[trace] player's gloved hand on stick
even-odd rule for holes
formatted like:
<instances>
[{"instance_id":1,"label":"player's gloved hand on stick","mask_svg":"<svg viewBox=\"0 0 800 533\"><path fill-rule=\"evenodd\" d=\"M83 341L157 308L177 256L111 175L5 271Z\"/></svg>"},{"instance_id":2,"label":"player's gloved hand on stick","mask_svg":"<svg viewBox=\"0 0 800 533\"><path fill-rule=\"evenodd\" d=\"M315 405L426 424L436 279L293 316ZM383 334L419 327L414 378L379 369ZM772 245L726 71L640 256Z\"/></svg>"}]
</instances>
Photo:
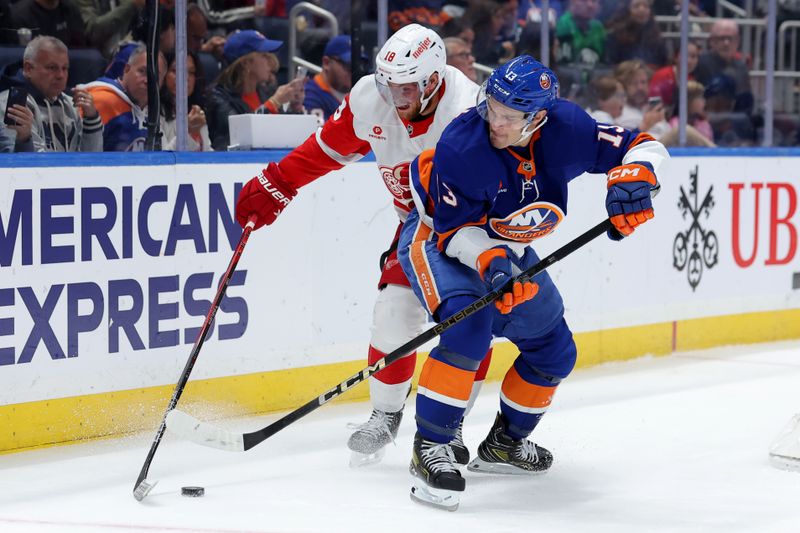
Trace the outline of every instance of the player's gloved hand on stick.
<instances>
[{"instance_id":1,"label":"player's gloved hand on stick","mask_svg":"<svg viewBox=\"0 0 800 533\"><path fill-rule=\"evenodd\" d=\"M236 219L243 228L247 223L250 214L256 214L258 218L254 229L273 223L283 210L296 195L297 191L282 178L280 170L276 163L272 162L259 175L253 178L245 184L239 195L236 206Z\"/></svg>"},{"instance_id":2,"label":"player's gloved hand on stick","mask_svg":"<svg viewBox=\"0 0 800 533\"><path fill-rule=\"evenodd\" d=\"M651 200L651 191L658 187L656 176L647 164L633 163L615 167L608 172L606 206L609 217L617 233L609 232L609 237L618 240L633 233L635 228L654 217L654 213Z\"/></svg>"},{"instance_id":3,"label":"player's gloved hand on stick","mask_svg":"<svg viewBox=\"0 0 800 533\"><path fill-rule=\"evenodd\" d=\"M513 267L519 257L507 246L498 246L481 253L477 260L478 271L484 281L490 284L493 290L500 288L514 277ZM510 292L506 292L494 303L502 314L507 314L516 306L532 299L538 293L539 285L526 277L515 281Z\"/></svg>"}]
</instances>

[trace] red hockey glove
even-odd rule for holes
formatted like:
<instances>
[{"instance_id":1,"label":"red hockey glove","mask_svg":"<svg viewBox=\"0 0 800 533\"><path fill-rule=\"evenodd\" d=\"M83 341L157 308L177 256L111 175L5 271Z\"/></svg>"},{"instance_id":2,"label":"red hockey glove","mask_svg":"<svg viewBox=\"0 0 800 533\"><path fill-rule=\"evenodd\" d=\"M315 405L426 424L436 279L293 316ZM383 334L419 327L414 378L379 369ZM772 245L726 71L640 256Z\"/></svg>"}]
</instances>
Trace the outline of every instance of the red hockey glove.
<instances>
[{"instance_id":1,"label":"red hockey glove","mask_svg":"<svg viewBox=\"0 0 800 533\"><path fill-rule=\"evenodd\" d=\"M244 228L251 214L256 214L258 218L254 229L273 223L283 210L296 195L297 191L285 182L280 176L280 169L276 163L272 162L262 171L261 175L255 177L248 181L240 192L236 206L236 218L239 224Z\"/></svg>"},{"instance_id":2,"label":"red hockey glove","mask_svg":"<svg viewBox=\"0 0 800 533\"><path fill-rule=\"evenodd\" d=\"M505 246L498 246L485 251L478 257L477 263L478 271L482 279L491 286L493 291L503 286L513 277L512 268L512 259L518 259L511 249ZM539 285L527 278L522 278L514 282L510 292L505 293L494 304L502 314L509 314L514 307L532 299L538 293Z\"/></svg>"},{"instance_id":3,"label":"red hockey glove","mask_svg":"<svg viewBox=\"0 0 800 533\"><path fill-rule=\"evenodd\" d=\"M658 185L655 175L648 165L634 163L616 167L610 170L608 174L606 205L609 216L617 231L623 236L628 236L640 225L654 217L651 199L651 190L656 189Z\"/></svg>"}]
</instances>

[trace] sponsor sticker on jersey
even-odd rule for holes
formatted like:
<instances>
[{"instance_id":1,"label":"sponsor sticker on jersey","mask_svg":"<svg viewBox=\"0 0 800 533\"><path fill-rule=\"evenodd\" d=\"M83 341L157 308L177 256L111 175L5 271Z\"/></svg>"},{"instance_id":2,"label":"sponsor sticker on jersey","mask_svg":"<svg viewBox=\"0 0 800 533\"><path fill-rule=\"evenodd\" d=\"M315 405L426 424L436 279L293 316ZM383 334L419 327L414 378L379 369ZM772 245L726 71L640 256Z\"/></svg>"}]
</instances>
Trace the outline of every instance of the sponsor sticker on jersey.
<instances>
[{"instance_id":1,"label":"sponsor sticker on jersey","mask_svg":"<svg viewBox=\"0 0 800 533\"><path fill-rule=\"evenodd\" d=\"M512 213L507 217L501 219L493 218L488 221L493 231L503 238L519 242L530 242L551 233L564 218L564 213L558 206L549 202L534 202Z\"/></svg>"}]
</instances>

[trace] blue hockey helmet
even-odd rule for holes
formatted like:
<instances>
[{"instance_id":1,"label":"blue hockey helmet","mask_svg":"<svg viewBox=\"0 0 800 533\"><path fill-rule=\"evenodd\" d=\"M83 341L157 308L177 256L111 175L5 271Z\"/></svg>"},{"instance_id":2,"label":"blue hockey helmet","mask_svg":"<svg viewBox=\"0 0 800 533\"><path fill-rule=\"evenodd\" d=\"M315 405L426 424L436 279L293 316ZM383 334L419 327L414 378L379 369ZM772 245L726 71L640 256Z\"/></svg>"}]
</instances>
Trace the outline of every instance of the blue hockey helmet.
<instances>
[{"instance_id":1,"label":"blue hockey helmet","mask_svg":"<svg viewBox=\"0 0 800 533\"><path fill-rule=\"evenodd\" d=\"M505 106L525 113L529 123L538 111L549 109L557 100L559 84L556 75L548 68L528 55L521 55L494 70L482 87L478 97L477 107L482 116L486 119L486 111L487 99L490 98Z\"/></svg>"}]
</instances>

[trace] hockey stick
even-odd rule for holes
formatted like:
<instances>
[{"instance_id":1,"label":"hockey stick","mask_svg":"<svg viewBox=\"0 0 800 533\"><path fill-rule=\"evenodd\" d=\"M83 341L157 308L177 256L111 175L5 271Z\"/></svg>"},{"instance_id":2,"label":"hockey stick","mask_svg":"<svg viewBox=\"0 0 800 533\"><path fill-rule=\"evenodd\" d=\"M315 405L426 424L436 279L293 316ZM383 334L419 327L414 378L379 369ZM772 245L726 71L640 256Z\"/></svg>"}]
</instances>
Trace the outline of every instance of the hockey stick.
<instances>
[{"instance_id":1,"label":"hockey stick","mask_svg":"<svg viewBox=\"0 0 800 533\"><path fill-rule=\"evenodd\" d=\"M166 428L166 417L175 407L185 387L192 370L223 297L229 282L244 250L245 246L257 220L257 215L252 215L245 226L240 239L217 291L214 299L192 349L191 353L176 385L168 406L134 487L133 494L137 501L142 501L157 483L157 481L149 482L146 478L152 461Z\"/></svg>"},{"instance_id":2,"label":"hockey stick","mask_svg":"<svg viewBox=\"0 0 800 533\"><path fill-rule=\"evenodd\" d=\"M265 427L256 431L244 434L225 430L207 422L203 422L182 411L174 409L167 414L166 423L169 430L178 436L197 444L229 451L243 452L252 448L299 419L310 413L404 356L481 309L492 303L511 288L513 283L523 277L532 277L614 227L610 220L606 219L591 229L579 236L515 277L502 287L491 292L416 337L369 366L280 419Z\"/></svg>"}]
</instances>

